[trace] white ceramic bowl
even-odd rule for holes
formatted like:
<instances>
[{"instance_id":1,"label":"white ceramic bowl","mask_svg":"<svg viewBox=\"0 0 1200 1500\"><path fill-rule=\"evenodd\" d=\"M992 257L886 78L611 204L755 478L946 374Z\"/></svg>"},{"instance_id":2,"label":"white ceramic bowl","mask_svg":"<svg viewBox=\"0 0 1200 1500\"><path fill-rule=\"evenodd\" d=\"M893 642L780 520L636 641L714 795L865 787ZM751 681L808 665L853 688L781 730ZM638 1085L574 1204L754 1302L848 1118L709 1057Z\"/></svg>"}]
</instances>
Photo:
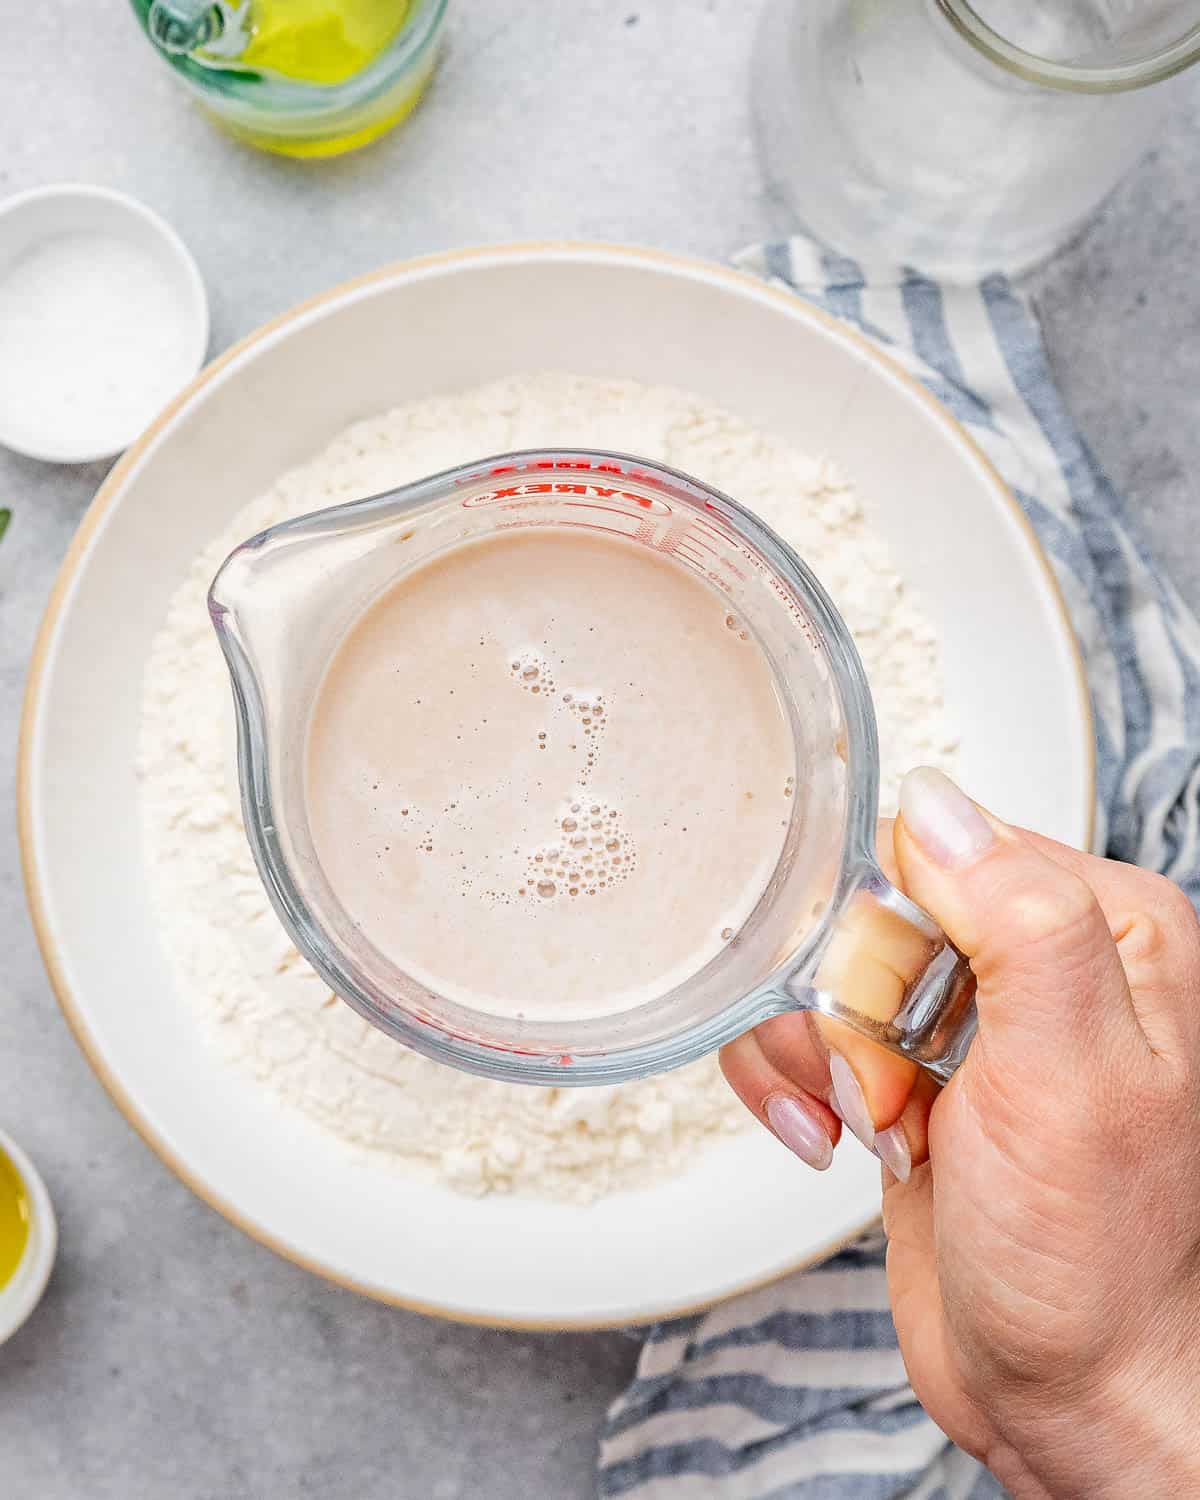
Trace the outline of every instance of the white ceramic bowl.
<instances>
[{"instance_id":1,"label":"white ceramic bowl","mask_svg":"<svg viewBox=\"0 0 1200 1500\"><path fill-rule=\"evenodd\" d=\"M949 415L859 336L799 300L725 269L649 252L554 244L464 252L398 265L331 292L267 326L207 369L113 469L73 543L50 602L31 670L21 751L20 822L29 898L48 970L77 1038L126 1117L196 1191L245 1230L297 1262L379 1298L463 1319L510 1325L576 1327L654 1319L712 1302L817 1259L873 1222L880 1198L876 1162L851 1142L823 1176L805 1170L762 1130L732 1138L664 1187L606 1198L588 1209L504 1197L475 1200L350 1159L344 1149L210 1052L173 983L150 916L143 872L134 759L144 661L171 594L195 554L251 498L354 420L397 403L547 366L689 388L841 464L946 633L946 694L963 734L963 780L999 813L1078 845L1090 840L1093 734L1081 663L1052 574L1017 506L991 467Z\"/></svg>"},{"instance_id":2,"label":"white ceramic bowl","mask_svg":"<svg viewBox=\"0 0 1200 1500\"><path fill-rule=\"evenodd\" d=\"M27 456L50 462L81 463L108 457L124 449L159 410L200 368L207 348L209 325L207 298L197 264L180 238L166 222L139 201L114 190L83 184L56 184L30 190L0 202L0 283L8 270L24 256L61 236L87 234L122 240L155 266L174 314L154 351L153 390L148 385L146 410L128 410L114 422L100 420L88 399L96 384L81 386L76 405L53 400L53 409L39 412L0 409L0 444ZM101 364L96 367L97 382L109 378Z\"/></svg>"},{"instance_id":3,"label":"white ceramic bowl","mask_svg":"<svg viewBox=\"0 0 1200 1500\"><path fill-rule=\"evenodd\" d=\"M0 1288L0 1344L4 1343L23 1325L40 1301L50 1276L57 1250L57 1221L45 1183L30 1158L6 1132L0 1129L0 1148L16 1169L24 1184L30 1211L29 1235L21 1259L11 1277Z\"/></svg>"}]
</instances>

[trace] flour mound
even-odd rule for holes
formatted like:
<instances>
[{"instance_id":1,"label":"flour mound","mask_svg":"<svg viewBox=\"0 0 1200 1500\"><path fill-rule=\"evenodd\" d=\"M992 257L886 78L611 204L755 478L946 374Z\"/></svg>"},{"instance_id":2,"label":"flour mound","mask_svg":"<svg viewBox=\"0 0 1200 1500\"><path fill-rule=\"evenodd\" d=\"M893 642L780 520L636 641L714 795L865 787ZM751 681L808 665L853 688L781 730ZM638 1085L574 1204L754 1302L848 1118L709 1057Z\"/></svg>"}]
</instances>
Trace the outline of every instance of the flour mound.
<instances>
[{"instance_id":1,"label":"flour mound","mask_svg":"<svg viewBox=\"0 0 1200 1500\"><path fill-rule=\"evenodd\" d=\"M273 488L247 505L195 562L173 599L146 668L139 758L146 857L153 900L174 979L216 1047L274 1093L349 1143L470 1193L515 1192L583 1202L679 1173L712 1143L751 1124L710 1059L661 1077L596 1090L524 1088L459 1073L412 1052L376 1031L336 998L298 955L268 904L244 837L230 767L231 706L226 670L208 620L204 597L216 569L236 544L265 527L318 508L366 496L487 455L524 448L585 447L629 452L694 474L756 511L811 565L838 604L859 646L874 695L880 731L884 812L893 811L899 777L919 762L953 770L955 742L943 713L940 647L935 629L895 569L846 482L827 461L813 460L701 399L678 390L557 374L503 380L463 394L419 401L353 425L313 461L282 476Z\"/></svg>"}]
</instances>

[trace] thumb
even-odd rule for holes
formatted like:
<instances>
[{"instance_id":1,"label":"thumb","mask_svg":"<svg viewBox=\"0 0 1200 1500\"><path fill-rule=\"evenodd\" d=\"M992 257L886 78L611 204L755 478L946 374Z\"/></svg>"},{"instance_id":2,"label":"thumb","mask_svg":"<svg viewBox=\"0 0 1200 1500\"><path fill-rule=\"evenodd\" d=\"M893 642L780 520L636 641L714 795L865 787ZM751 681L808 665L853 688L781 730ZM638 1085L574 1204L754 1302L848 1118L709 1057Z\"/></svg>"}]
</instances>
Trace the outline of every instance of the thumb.
<instances>
[{"instance_id":1,"label":"thumb","mask_svg":"<svg viewBox=\"0 0 1200 1500\"><path fill-rule=\"evenodd\" d=\"M905 890L936 919L969 962L976 976L981 1037L1019 1042L1023 1062L1061 1067L1075 1055L1095 1057L1097 1049L1141 1040L1125 975L1113 938L1093 890L1081 876L1061 866L970 800L948 777L928 767L907 775L900 791L900 815L894 830L895 851Z\"/></svg>"}]
</instances>

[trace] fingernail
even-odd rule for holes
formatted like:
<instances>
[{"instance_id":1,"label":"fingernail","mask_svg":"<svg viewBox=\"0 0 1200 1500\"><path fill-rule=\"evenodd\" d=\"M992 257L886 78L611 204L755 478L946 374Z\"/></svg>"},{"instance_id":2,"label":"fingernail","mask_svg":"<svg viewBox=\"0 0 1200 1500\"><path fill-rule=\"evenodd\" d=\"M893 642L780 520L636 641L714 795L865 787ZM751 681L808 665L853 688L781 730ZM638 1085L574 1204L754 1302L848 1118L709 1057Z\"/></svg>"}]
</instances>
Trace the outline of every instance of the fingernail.
<instances>
[{"instance_id":1,"label":"fingernail","mask_svg":"<svg viewBox=\"0 0 1200 1500\"><path fill-rule=\"evenodd\" d=\"M861 1086L846 1060L837 1051L831 1051L829 1060L833 1095L831 1104L838 1116L869 1150L874 1148L875 1130Z\"/></svg>"},{"instance_id":2,"label":"fingernail","mask_svg":"<svg viewBox=\"0 0 1200 1500\"><path fill-rule=\"evenodd\" d=\"M876 1135L874 1146L875 1154L900 1182L906 1182L910 1176L912 1163L910 1149L903 1131L898 1123Z\"/></svg>"},{"instance_id":3,"label":"fingernail","mask_svg":"<svg viewBox=\"0 0 1200 1500\"><path fill-rule=\"evenodd\" d=\"M906 828L936 862L949 869L967 864L994 843L995 835L975 804L943 773L930 767L920 767L908 773L901 785L899 796L900 813Z\"/></svg>"},{"instance_id":4,"label":"fingernail","mask_svg":"<svg viewBox=\"0 0 1200 1500\"><path fill-rule=\"evenodd\" d=\"M766 1102L765 1112L772 1129L783 1143L809 1166L823 1172L831 1165L833 1154L832 1142L822 1125L796 1100L785 1095L775 1095Z\"/></svg>"}]
</instances>

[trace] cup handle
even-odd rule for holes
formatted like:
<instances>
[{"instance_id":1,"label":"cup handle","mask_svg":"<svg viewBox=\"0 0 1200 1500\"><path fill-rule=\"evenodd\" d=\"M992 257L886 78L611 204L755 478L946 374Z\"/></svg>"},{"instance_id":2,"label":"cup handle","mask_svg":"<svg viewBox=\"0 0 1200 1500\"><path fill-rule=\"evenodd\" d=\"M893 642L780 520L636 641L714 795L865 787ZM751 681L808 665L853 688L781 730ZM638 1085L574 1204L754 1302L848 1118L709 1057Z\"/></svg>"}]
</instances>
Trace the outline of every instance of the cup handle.
<instances>
[{"instance_id":1,"label":"cup handle","mask_svg":"<svg viewBox=\"0 0 1200 1500\"><path fill-rule=\"evenodd\" d=\"M791 995L802 1007L829 1015L886 1048L913 1061L944 1082L949 1079L966 1054L976 1028L975 979L968 963L932 919L889 881L874 863L862 865L836 918L810 981Z\"/></svg>"}]
</instances>

